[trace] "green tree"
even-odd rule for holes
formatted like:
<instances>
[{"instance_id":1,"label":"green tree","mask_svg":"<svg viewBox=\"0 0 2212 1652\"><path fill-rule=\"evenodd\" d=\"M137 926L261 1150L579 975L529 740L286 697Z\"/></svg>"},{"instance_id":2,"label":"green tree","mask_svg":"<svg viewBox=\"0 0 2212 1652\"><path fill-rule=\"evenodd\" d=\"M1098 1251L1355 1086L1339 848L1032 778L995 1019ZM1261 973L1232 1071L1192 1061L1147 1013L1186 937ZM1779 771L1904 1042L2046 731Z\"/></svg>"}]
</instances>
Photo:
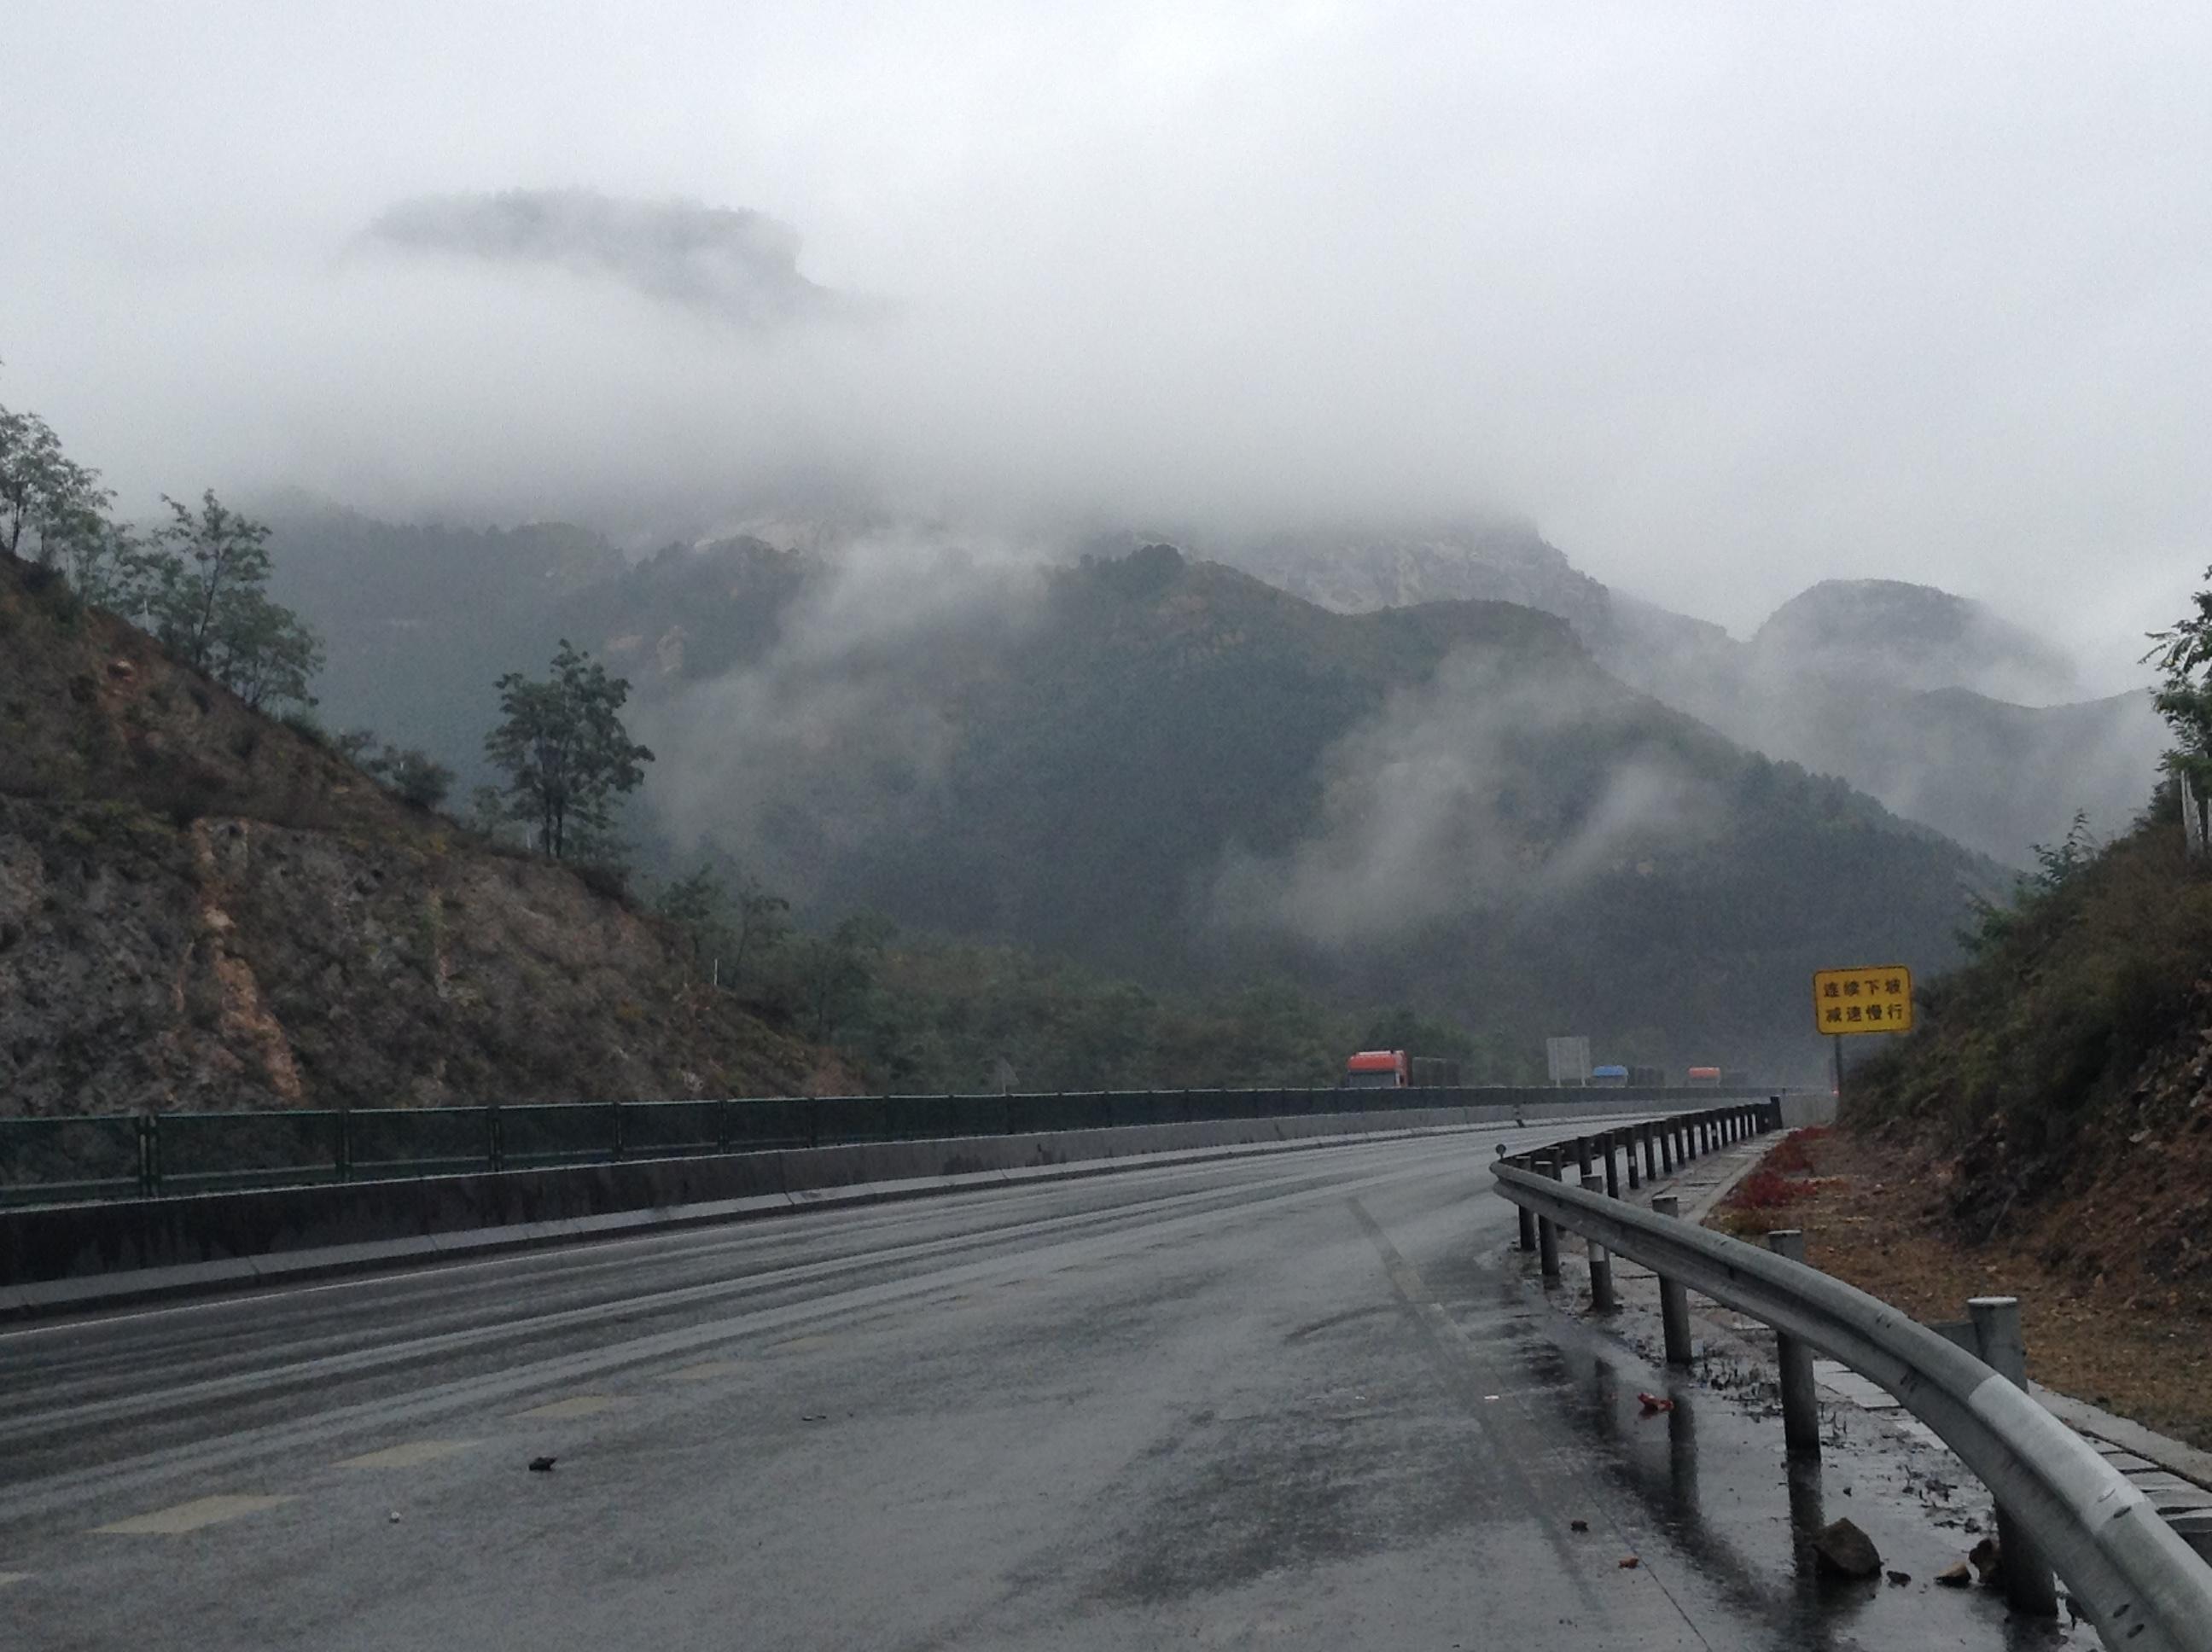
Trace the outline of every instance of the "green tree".
<instances>
[{"instance_id":1,"label":"green tree","mask_svg":"<svg viewBox=\"0 0 2212 1652\"><path fill-rule=\"evenodd\" d=\"M53 429L37 414L15 411L0 405L0 544L9 555L52 568L78 541L96 536L112 495L99 484L99 472L68 459Z\"/></svg>"},{"instance_id":2,"label":"green tree","mask_svg":"<svg viewBox=\"0 0 2212 1652\"><path fill-rule=\"evenodd\" d=\"M313 704L308 684L323 663L320 641L295 612L269 600L266 589L271 569L265 525L224 507L211 489L204 491L198 511L164 495L170 519L155 535L148 607L157 637L179 659L220 681L254 708L290 701Z\"/></svg>"},{"instance_id":3,"label":"green tree","mask_svg":"<svg viewBox=\"0 0 2212 1652\"><path fill-rule=\"evenodd\" d=\"M695 872L664 884L653 902L656 914L676 926L682 933L686 950L695 968L706 969L724 952L729 939L729 896L726 889L711 866L702 866Z\"/></svg>"},{"instance_id":4,"label":"green tree","mask_svg":"<svg viewBox=\"0 0 2212 1652\"><path fill-rule=\"evenodd\" d=\"M733 987L744 975L749 960L755 961L781 944L789 933L789 902L767 889L754 875L744 874L730 896L731 945L725 981Z\"/></svg>"},{"instance_id":5,"label":"green tree","mask_svg":"<svg viewBox=\"0 0 2212 1652\"><path fill-rule=\"evenodd\" d=\"M2154 647L2143 659L2160 668L2164 678L2154 701L2175 734L2177 744L2165 756L2166 768L2184 780L2199 799L2212 795L2212 583L2191 597L2193 610L2166 630L2149 634ZM2205 578L2212 582L2212 569L2208 568Z\"/></svg>"},{"instance_id":6,"label":"green tree","mask_svg":"<svg viewBox=\"0 0 2212 1652\"><path fill-rule=\"evenodd\" d=\"M418 749L400 747L388 740L380 742L371 731L362 729L342 732L331 742L336 750L386 789L416 808L427 811L438 808L446 801L456 778L453 770Z\"/></svg>"},{"instance_id":7,"label":"green tree","mask_svg":"<svg viewBox=\"0 0 2212 1652\"><path fill-rule=\"evenodd\" d=\"M805 936L799 944L799 979L811 1038L817 1043L830 1042L841 1027L860 1010L874 982L883 951L896 931L888 920L877 914L863 912L842 920L828 936Z\"/></svg>"},{"instance_id":8,"label":"green tree","mask_svg":"<svg viewBox=\"0 0 2212 1652\"><path fill-rule=\"evenodd\" d=\"M643 764L654 759L649 749L631 740L619 714L629 686L562 638L546 681L534 681L512 671L497 679L503 720L485 740L486 757L507 774L508 811L514 817L536 825L540 850L559 859L611 829L612 804L642 783Z\"/></svg>"}]
</instances>

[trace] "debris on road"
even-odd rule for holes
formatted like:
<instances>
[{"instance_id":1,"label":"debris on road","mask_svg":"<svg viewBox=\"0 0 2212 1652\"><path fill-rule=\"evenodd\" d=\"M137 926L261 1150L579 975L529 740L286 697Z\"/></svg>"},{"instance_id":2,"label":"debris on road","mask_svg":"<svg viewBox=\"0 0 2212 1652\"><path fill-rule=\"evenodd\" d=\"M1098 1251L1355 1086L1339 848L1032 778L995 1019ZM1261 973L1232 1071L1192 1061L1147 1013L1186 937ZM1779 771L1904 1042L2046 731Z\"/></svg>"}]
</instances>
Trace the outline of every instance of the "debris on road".
<instances>
[{"instance_id":1,"label":"debris on road","mask_svg":"<svg viewBox=\"0 0 2212 1652\"><path fill-rule=\"evenodd\" d=\"M1571 1531L1577 1534L1584 1534L1589 1530L1588 1521L1581 1519L1572 1519L1570 1523Z\"/></svg>"},{"instance_id":2,"label":"debris on road","mask_svg":"<svg viewBox=\"0 0 2212 1652\"><path fill-rule=\"evenodd\" d=\"M556 1458L552 1455L542 1455L531 1460L528 1465L529 1471L535 1473L550 1473L553 1471Z\"/></svg>"},{"instance_id":3,"label":"debris on road","mask_svg":"<svg viewBox=\"0 0 2212 1652\"><path fill-rule=\"evenodd\" d=\"M1972 1570L1966 1561L1959 1561L1936 1575L1935 1582L1946 1587L1963 1588L1970 1587L1972 1582Z\"/></svg>"},{"instance_id":4,"label":"debris on road","mask_svg":"<svg viewBox=\"0 0 2212 1652\"><path fill-rule=\"evenodd\" d=\"M1984 1537L1969 1552L1967 1559L1985 1587L1995 1581L2000 1561L2000 1547L1993 1539Z\"/></svg>"},{"instance_id":5,"label":"debris on road","mask_svg":"<svg viewBox=\"0 0 2212 1652\"><path fill-rule=\"evenodd\" d=\"M1881 1570L1881 1557L1872 1540L1850 1519L1840 1519L1824 1527L1812 1544L1820 1570L1827 1574L1859 1581L1875 1576Z\"/></svg>"},{"instance_id":6,"label":"debris on road","mask_svg":"<svg viewBox=\"0 0 2212 1652\"><path fill-rule=\"evenodd\" d=\"M1637 1569L1640 1564L1640 1558L1633 1555L1624 1558L1618 1562L1618 1569L1629 1570Z\"/></svg>"},{"instance_id":7,"label":"debris on road","mask_svg":"<svg viewBox=\"0 0 2212 1652\"><path fill-rule=\"evenodd\" d=\"M1911 1574L1899 1570L1890 1570L1886 1572L1887 1581L1892 1585L1899 1586L1909 1584L1911 1581Z\"/></svg>"},{"instance_id":8,"label":"debris on road","mask_svg":"<svg viewBox=\"0 0 2212 1652\"><path fill-rule=\"evenodd\" d=\"M1671 1411L1674 1408L1674 1401L1670 1398L1664 1398L1647 1393L1639 1393L1638 1396L1643 1414L1648 1416Z\"/></svg>"}]
</instances>

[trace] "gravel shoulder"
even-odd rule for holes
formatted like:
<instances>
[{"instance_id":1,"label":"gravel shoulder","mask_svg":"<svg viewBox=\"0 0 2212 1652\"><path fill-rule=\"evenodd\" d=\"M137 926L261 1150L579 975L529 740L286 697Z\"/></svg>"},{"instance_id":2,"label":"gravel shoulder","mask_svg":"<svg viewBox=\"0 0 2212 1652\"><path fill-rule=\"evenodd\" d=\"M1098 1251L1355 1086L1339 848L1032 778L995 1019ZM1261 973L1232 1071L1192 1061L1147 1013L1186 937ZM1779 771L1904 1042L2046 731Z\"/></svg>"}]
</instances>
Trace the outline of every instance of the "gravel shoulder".
<instances>
[{"instance_id":1,"label":"gravel shoulder","mask_svg":"<svg viewBox=\"0 0 2212 1652\"><path fill-rule=\"evenodd\" d=\"M1885 1141L1834 1131L1794 1132L1706 1218L1709 1225L1752 1236L1778 1226L1804 1230L1809 1262L1928 1321L1964 1319L1968 1297L1997 1293L2020 1297L2032 1380L2200 1448L2212 1448L2212 1303L2203 1291L2157 1277L2154 1258L2128 1254L2124 1245L2098 1245L2091 1254L2102 1259L2085 1268L2079 1234L2087 1226L2122 1232L2146 1218L2106 1194L2102 1210L2062 1207L1985 1242L1960 1235L1949 1221L1945 1173L1925 1155Z\"/></svg>"}]
</instances>

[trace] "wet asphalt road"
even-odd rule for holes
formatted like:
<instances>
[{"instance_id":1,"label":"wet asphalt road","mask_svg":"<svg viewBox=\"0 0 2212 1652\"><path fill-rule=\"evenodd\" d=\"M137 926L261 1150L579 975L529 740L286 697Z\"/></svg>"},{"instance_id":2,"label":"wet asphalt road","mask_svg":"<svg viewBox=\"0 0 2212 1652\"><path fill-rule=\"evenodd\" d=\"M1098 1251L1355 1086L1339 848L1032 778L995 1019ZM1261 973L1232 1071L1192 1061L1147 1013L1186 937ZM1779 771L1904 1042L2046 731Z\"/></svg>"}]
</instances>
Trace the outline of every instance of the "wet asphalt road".
<instances>
[{"instance_id":1,"label":"wet asphalt road","mask_svg":"<svg viewBox=\"0 0 2212 1652\"><path fill-rule=\"evenodd\" d=\"M1137 1648L1987 1647L2004 1641L1987 1606L1899 1588L1820 1588L1793 1557L1792 1527L1818 1522L1820 1487L1789 1485L1774 1425L1687 1387L1672 1415L1639 1417L1636 1391L1664 1384L1633 1356L1545 1309L1505 1255L1514 1221L1483 1169L1497 1144L1545 1133L1483 1132L1170 1168L626 1241L42 1327L0 1335L0 1645L30 1648ZM1831 1455L1828 1499L1851 1461Z\"/></svg>"}]
</instances>

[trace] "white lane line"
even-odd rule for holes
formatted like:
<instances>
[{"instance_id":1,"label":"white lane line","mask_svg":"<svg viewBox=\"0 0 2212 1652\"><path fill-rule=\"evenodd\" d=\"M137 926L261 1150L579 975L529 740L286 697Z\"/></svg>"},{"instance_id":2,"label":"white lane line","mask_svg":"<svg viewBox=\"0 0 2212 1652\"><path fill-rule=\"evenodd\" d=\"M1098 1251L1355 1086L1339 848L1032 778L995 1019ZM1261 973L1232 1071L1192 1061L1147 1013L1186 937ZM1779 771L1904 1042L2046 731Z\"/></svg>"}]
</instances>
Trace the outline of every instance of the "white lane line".
<instances>
[{"instance_id":1,"label":"white lane line","mask_svg":"<svg viewBox=\"0 0 2212 1652\"><path fill-rule=\"evenodd\" d=\"M766 1235L763 1223L705 1223L696 1228L661 1230L619 1237L598 1237L398 1271L378 1272L312 1285L255 1289L123 1312L105 1313L0 1330L0 1344L106 1328L144 1320L238 1309L290 1298L369 1288L532 1263L554 1264L581 1254L604 1256L629 1247L697 1241L700 1248ZM1107 1179L1103 1176L1014 1184L951 1194L945 1201L919 1201L892 1214L878 1206L830 1206L829 1211L890 1227L921 1224L928 1208L946 1209L957 1200L975 1205L1036 1195L1041 1199L1057 1197L1073 1181ZM1131 1186L1208 1172L1225 1165L1273 1169L1264 1162L1284 1154L1279 1151L1129 1167L1114 1173ZM1429 1137L1387 1136L1334 1140L1312 1138L1313 1145L1346 1151L1364 1149L1388 1151L1429 1143ZM1437 1130L1436 1136L1473 1137L1527 1131L1530 1142L1552 1139L1541 1130L1501 1122ZM1579 1121L1588 1127L1644 1117L1642 1114L1606 1114Z\"/></svg>"},{"instance_id":2,"label":"white lane line","mask_svg":"<svg viewBox=\"0 0 2212 1652\"><path fill-rule=\"evenodd\" d=\"M408 1442L338 1461L335 1467L349 1469L380 1469L412 1467L467 1450L479 1442L471 1440L426 1439Z\"/></svg>"},{"instance_id":3,"label":"white lane line","mask_svg":"<svg viewBox=\"0 0 2212 1652\"><path fill-rule=\"evenodd\" d=\"M28 1573L13 1572L0 1572L0 1588L29 1581L33 1575Z\"/></svg>"},{"instance_id":4,"label":"white lane line","mask_svg":"<svg viewBox=\"0 0 2212 1652\"><path fill-rule=\"evenodd\" d=\"M520 1418L553 1420L579 1418L597 1413L623 1403L619 1397L604 1394L582 1394L543 1405L514 1414Z\"/></svg>"},{"instance_id":5,"label":"white lane line","mask_svg":"<svg viewBox=\"0 0 2212 1652\"><path fill-rule=\"evenodd\" d=\"M1125 1231L1132 1220L1197 1205L1200 1213L1273 1201L1282 1190L1353 1185L1315 1176L1309 1168L1249 1183L1186 1188L1129 1205L1048 1216L980 1235L967 1232L803 1262L563 1309L440 1332L153 1390L137 1389L0 1418L0 1441L46 1433L64 1424L81 1425L266 1390L273 1382L304 1381L331 1375L359 1376L452 1348L485 1350L499 1343L520 1340L555 1327L626 1320L645 1307L662 1311L684 1305L756 1296L789 1285L865 1274L889 1258L911 1261L971 1252L988 1252L1023 1236ZM1385 1178L1435 1174L1434 1164L1423 1161L1383 1172Z\"/></svg>"},{"instance_id":6,"label":"white lane line","mask_svg":"<svg viewBox=\"0 0 2212 1652\"><path fill-rule=\"evenodd\" d=\"M398 1424L441 1418L544 1390L558 1380L589 1381L675 1357L696 1357L771 1332L843 1321L954 1287L986 1288L1010 1268L1029 1274L1061 1257L1089 1257L1130 1248L1151 1248L1221 1223L1272 1219L1365 1189L1455 1173L1457 1168L1426 1160L1316 1186L1292 1181L1257 1199L1164 1218L1153 1211L1141 1224L1048 1240L1042 1247L944 1263L918 1275L901 1275L866 1286L842 1282L827 1296L743 1309L726 1317L434 1385L404 1395L345 1404L307 1419L247 1427L234 1434L159 1449L125 1461L22 1485L0 1487L0 1519L40 1519L120 1486L160 1477L232 1470L250 1455L289 1453L345 1429L367 1424L386 1431Z\"/></svg>"},{"instance_id":7,"label":"white lane line","mask_svg":"<svg viewBox=\"0 0 2212 1652\"><path fill-rule=\"evenodd\" d=\"M270 1509L295 1500L289 1496L224 1494L203 1497L94 1528L99 1534L140 1535L171 1535L186 1533Z\"/></svg>"}]
</instances>

